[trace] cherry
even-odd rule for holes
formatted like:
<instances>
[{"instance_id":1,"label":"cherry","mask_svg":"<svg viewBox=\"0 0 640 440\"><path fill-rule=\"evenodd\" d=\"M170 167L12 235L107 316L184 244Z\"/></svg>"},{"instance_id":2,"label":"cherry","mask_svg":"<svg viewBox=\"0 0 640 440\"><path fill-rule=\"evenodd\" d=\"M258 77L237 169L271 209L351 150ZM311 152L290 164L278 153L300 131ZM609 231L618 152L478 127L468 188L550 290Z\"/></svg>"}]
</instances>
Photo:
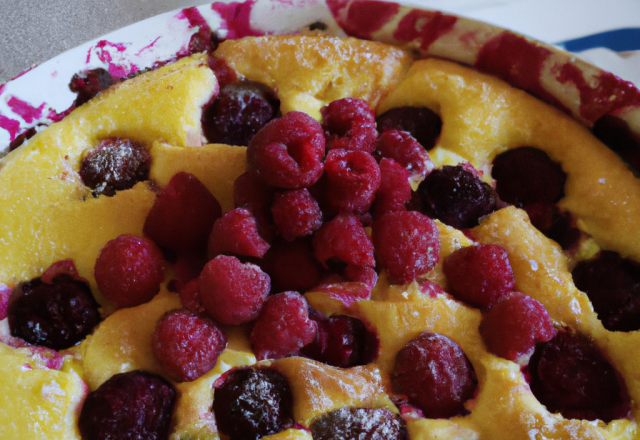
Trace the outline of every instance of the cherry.
<instances>
[{"instance_id":1,"label":"cherry","mask_svg":"<svg viewBox=\"0 0 640 440\"><path fill-rule=\"evenodd\" d=\"M314 420L310 427L314 440L332 440L336 439L345 440L406 440L407 436L403 421L387 409L342 407L342 408L326 413Z\"/></svg>"}]
</instances>

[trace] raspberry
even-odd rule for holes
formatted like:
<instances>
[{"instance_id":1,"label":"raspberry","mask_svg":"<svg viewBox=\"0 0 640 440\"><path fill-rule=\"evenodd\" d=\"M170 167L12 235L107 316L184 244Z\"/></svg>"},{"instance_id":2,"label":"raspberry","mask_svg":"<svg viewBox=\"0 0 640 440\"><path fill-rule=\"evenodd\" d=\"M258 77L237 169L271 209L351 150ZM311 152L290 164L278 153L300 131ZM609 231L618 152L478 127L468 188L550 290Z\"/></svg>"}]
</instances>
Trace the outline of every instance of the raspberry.
<instances>
[{"instance_id":1,"label":"raspberry","mask_svg":"<svg viewBox=\"0 0 640 440\"><path fill-rule=\"evenodd\" d=\"M514 275L508 259L508 255L505 249L498 245L486 244L479 244L458 249L445 258L443 265L443 271L448 280L451 292L457 299L464 301L475 307L486 309L490 307L513 290L515 284Z\"/></svg>"},{"instance_id":2,"label":"raspberry","mask_svg":"<svg viewBox=\"0 0 640 440\"><path fill-rule=\"evenodd\" d=\"M81 74L74 74L69 84L69 89L73 92L78 94L74 102L76 108L80 106L95 97L101 92L105 90L115 83L116 79L112 77L108 71L102 68L98 68L94 69L88 70Z\"/></svg>"},{"instance_id":3,"label":"raspberry","mask_svg":"<svg viewBox=\"0 0 640 440\"><path fill-rule=\"evenodd\" d=\"M315 339L301 349L301 354L307 357L332 366L344 368L360 365L364 365L364 355L367 338L367 331L365 326L359 319L343 315L334 315L328 318L314 310L309 315L310 319L316 322L318 330Z\"/></svg>"},{"instance_id":4,"label":"raspberry","mask_svg":"<svg viewBox=\"0 0 640 440\"><path fill-rule=\"evenodd\" d=\"M269 185L281 188L292 189L309 187L319 179L323 171L323 165L322 161L325 151L325 140L321 125L314 119L303 112L293 111L288 113L281 118L273 120L260 130L250 142L247 149L247 161L249 170Z\"/></svg>"},{"instance_id":5,"label":"raspberry","mask_svg":"<svg viewBox=\"0 0 640 440\"><path fill-rule=\"evenodd\" d=\"M424 332L407 343L397 354L393 374L393 391L407 396L411 404L419 408L427 418L447 418L461 414L464 410L464 402L473 397L476 387L474 371L469 361L458 344L444 335L428 332Z\"/></svg>"},{"instance_id":6,"label":"raspberry","mask_svg":"<svg viewBox=\"0 0 640 440\"><path fill-rule=\"evenodd\" d=\"M357 214L363 214L368 210L380 185L381 176L379 167L375 160L368 152L340 150L334 149L329 152L325 160L325 174L326 184L325 191L326 201L331 212L340 213L353 212Z\"/></svg>"},{"instance_id":7,"label":"raspberry","mask_svg":"<svg viewBox=\"0 0 640 440\"><path fill-rule=\"evenodd\" d=\"M219 58L210 53L208 57L207 62L209 67L214 73L218 81L220 87L223 87L229 84L234 83L238 81L237 75L235 71L223 58ZM219 42L215 44L216 48Z\"/></svg>"},{"instance_id":8,"label":"raspberry","mask_svg":"<svg viewBox=\"0 0 640 440\"><path fill-rule=\"evenodd\" d=\"M216 387L214 394L213 409L219 431L235 440L253 440L277 433L289 428L293 425L292 402L292 396L288 382L281 374L273 370L264 368L259 369L240 368L231 371L220 386Z\"/></svg>"},{"instance_id":9,"label":"raspberry","mask_svg":"<svg viewBox=\"0 0 640 440\"><path fill-rule=\"evenodd\" d=\"M386 409L342 407L322 415L314 420L310 427L314 440L358 440L362 439L371 440L407 440L406 430L401 419L390 411Z\"/></svg>"},{"instance_id":10,"label":"raspberry","mask_svg":"<svg viewBox=\"0 0 640 440\"><path fill-rule=\"evenodd\" d=\"M384 158L392 159L403 167L406 168L410 175L424 177L435 168L427 152L418 141L407 132L396 130L387 130L382 133L378 139L376 150Z\"/></svg>"},{"instance_id":11,"label":"raspberry","mask_svg":"<svg viewBox=\"0 0 640 440\"><path fill-rule=\"evenodd\" d=\"M414 211L388 212L374 222L372 236L377 258L381 266L388 272L393 283L406 284L432 269L439 260L439 252L440 246L439 231L434 221L426 216Z\"/></svg>"},{"instance_id":12,"label":"raspberry","mask_svg":"<svg viewBox=\"0 0 640 440\"><path fill-rule=\"evenodd\" d=\"M327 294L331 298L338 299L347 307L358 301L370 299L371 295L372 287L363 282L350 282L326 282L317 286L312 290L317 291L321 291Z\"/></svg>"},{"instance_id":13,"label":"raspberry","mask_svg":"<svg viewBox=\"0 0 640 440\"><path fill-rule=\"evenodd\" d=\"M265 240L270 242L274 237L276 233L276 228L272 218L270 208L272 204L274 189L263 182L249 171L237 177L234 183L234 203L237 208L244 208L250 211L255 217L259 233Z\"/></svg>"},{"instance_id":14,"label":"raspberry","mask_svg":"<svg viewBox=\"0 0 640 440\"><path fill-rule=\"evenodd\" d=\"M258 360L282 358L291 355L314 340L317 330L317 324L309 319L306 299L296 292L285 292L276 295L270 296L265 303L251 332L250 339L253 346L255 355Z\"/></svg>"},{"instance_id":15,"label":"raspberry","mask_svg":"<svg viewBox=\"0 0 640 440\"><path fill-rule=\"evenodd\" d=\"M322 119L322 126L325 131L328 149L343 149L353 151L373 152L378 134L376 130L376 123L374 114L367 102L356 98L346 98L334 101L327 106L321 109Z\"/></svg>"},{"instance_id":16,"label":"raspberry","mask_svg":"<svg viewBox=\"0 0 640 440\"><path fill-rule=\"evenodd\" d=\"M269 244L261 237L258 231L256 221L250 212L246 209L236 208L225 215L216 221L209 237L208 248L208 254L209 258L213 258L221 254L231 254L241 256L250 256L259 258L263 257L269 248Z\"/></svg>"},{"instance_id":17,"label":"raspberry","mask_svg":"<svg viewBox=\"0 0 640 440\"><path fill-rule=\"evenodd\" d=\"M431 298L435 298L439 295L441 295L446 293L439 285L433 282L427 280L421 283L419 287L422 294L427 295Z\"/></svg>"},{"instance_id":18,"label":"raspberry","mask_svg":"<svg viewBox=\"0 0 640 440\"><path fill-rule=\"evenodd\" d=\"M518 292L513 292L512 294L498 301L483 318L479 328L481 336L489 352L497 356L513 361L525 361L532 354L536 343L550 341L557 333L554 328L549 315L543 305L535 299Z\"/></svg>"},{"instance_id":19,"label":"raspberry","mask_svg":"<svg viewBox=\"0 0 640 440\"><path fill-rule=\"evenodd\" d=\"M133 187L138 182L148 180L151 161L151 156L143 145L126 138L104 138L99 145L88 152L82 160L80 168L80 175L84 184L93 190L94 196L104 195L109 196L114 196L116 191L125 190Z\"/></svg>"},{"instance_id":20,"label":"raspberry","mask_svg":"<svg viewBox=\"0 0 640 440\"><path fill-rule=\"evenodd\" d=\"M209 143L217 143L242 146L246 146L258 131L278 114L280 103L266 86L252 81L241 81L222 86L219 94L213 103L204 110L202 117L203 132Z\"/></svg>"},{"instance_id":21,"label":"raspberry","mask_svg":"<svg viewBox=\"0 0 640 440\"><path fill-rule=\"evenodd\" d=\"M405 107L400 107L389 110L377 118L378 131L382 133L388 130L399 130L409 132L422 146L426 150L431 150L434 146L441 132L442 122L439 116L431 110L427 108Z\"/></svg>"},{"instance_id":22,"label":"raspberry","mask_svg":"<svg viewBox=\"0 0 640 440\"><path fill-rule=\"evenodd\" d=\"M7 312L9 327L13 336L21 338L30 344L39 345L56 350L60 350L68 348L83 340L100 322L99 306L93 297L89 286L86 282L78 281L68 274L61 273L46 281L41 278L36 278L26 283L19 284L10 295L7 306Z\"/></svg>"},{"instance_id":23,"label":"raspberry","mask_svg":"<svg viewBox=\"0 0 640 440\"><path fill-rule=\"evenodd\" d=\"M407 170L391 159L383 158L380 162L381 183L376 195L372 208L373 217L375 220L387 212L406 211L406 203L411 199L412 193L411 187L408 180L410 175Z\"/></svg>"},{"instance_id":24,"label":"raspberry","mask_svg":"<svg viewBox=\"0 0 640 440\"><path fill-rule=\"evenodd\" d=\"M546 406L549 411L561 413L565 417L591 420L599 419L607 423L614 419L627 417L629 410L629 403L625 397L627 392L617 378L616 371L595 346L584 335L561 332L549 342L540 346L530 360L531 390L539 401Z\"/></svg>"},{"instance_id":25,"label":"raspberry","mask_svg":"<svg viewBox=\"0 0 640 440\"><path fill-rule=\"evenodd\" d=\"M179 290L179 297L182 304L186 309L192 312L196 313L200 313L204 312L204 307L199 291L199 283L198 279L193 279L186 284L183 288Z\"/></svg>"},{"instance_id":26,"label":"raspberry","mask_svg":"<svg viewBox=\"0 0 640 440\"><path fill-rule=\"evenodd\" d=\"M348 265L344 270L343 275L347 280L357 282L362 282L371 288L375 287L378 277L378 275L374 269L367 267L352 266Z\"/></svg>"},{"instance_id":27,"label":"raspberry","mask_svg":"<svg viewBox=\"0 0 640 440\"><path fill-rule=\"evenodd\" d=\"M520 206L524 203L530 202L555 203L562 197L566 175L558 164L552 161L544 151L531 147L520 147L498 155L494 160L492 171L492 176L496 181L496 190L502 201Z\"/></svg>"},{"instance_id":28,"label":"raspberry","mask_svg":"<svg viewBox=\"0 0 640 440\"><path fill-rule=\"evenodd\" d=\"M479 218L492 212L496 207L496 195L494 190L486 183L469 171L465 170L462 165L456 166L445 166L430 173L419 186L417 192L421 202L421 212L439 220L448 225L460 229L470 228L477 225Z\"/></svg>"},{"instance_id":29,"label":"raspberry","mask_svg":"<svg viewBox=\"0 0 640 440\"><path fill-rule=\"evenodd\" d=\"M175 290L175 291L179 292L191 281L198 278L208 260L205 254L201 253L182 253L177 255L176 261L173 265L173 269L175 273L176 277L171 283Z\"/></svg>"},{"instance_id":30,"label":"raspberry","mask_svg":"<svg viewBox=\"0 0 640 440\"><path fill-rule=\"evenodd\" d=\"M199 278L199 287L201 299L206 310L215 320L228 325L236 325L256 320L270 289L270 277L257 266L249 263L243 264L235 257L221 255L208 262Z\"/></svg>"},{"instance_id":31,"label":"raspberry","mask_svg":"<svg viewBox=\"0 0 640 440\"><path fill-rule=\"evenodd\" d=\"M323 225L319 230L314 233L312 241L316 258L326 267L330 263L337 261L356 266L365 267L375 267L375 261L373 255L373 246L363 227L354 214L341 214Z\"/></svg>"},{"instance_id":32,"label":"raspberry","mask_svg":"<svg viewBox=\"0 0 640 440\"><path fill-rule=\"evenodd\" d=\"M172 386L161 377L140 371L134 371L114 375L97 389L89 394L85 401L80 414L78 425L82 438L88 440L103 440L110 439L117 440L134 439L157 440L167 439L169 434L169 427L176 394Z\"/></svg>"},{"instance_id":33,"label":"raspberry","mask_svg":"<svg viewBox=\"0 0 640 440\"><path fill-rule=\"evenodd\" d=\"M159 194L145 221L143 232L158 245L179 252L198 250L204 247L214 223L222 214L222 210L218 201L200 181L194 175L184 172L179 172L173 176L167 185Z\"/></svg>"},{"instance_id":34,"label":"raspberry","mask_svg":"<svg viewBox=\"0 0 640 440\"><path fill-rule=\"evenodd\" d=\"M261 267L271 278L271 293L277 293L291 291L305 292L318 284L325 270L314 256L310 238L301 238L290 242L280 239L276 240L272 246L259 263ZM290 270L295 266L295 271Z\"/></svg>"},{"instance_id":35,"label":"raspberry","mask_svg":"<svg viewBox=\"0 0 640 440\"><path fill-rule=\"evenodd\" d=\"M128 235L122 235L106 243L101 250L95 265L94 274L99 290L118 308L133 307L147 302L153 298L159 290L163 277L163 257L161 252L154 243L147 239Z\"/></svg>"},{"instance_id":36,"label":"raspberry","mask_svg":"<svg viewBox=\"0 0 640 440\"><path fill-rule=\"evenodd\" d=\"M322 213L317 201L313 198L307 188L283 191L275 193L273 204L271 210L275 224L285 240L292 241L299 237L310 235L322 225Z\"/></svg>"},{"instance_id":37,"label":"raspberry","mask_svg":"<svg viewBox=\"0 0 640 440\"><path fill-rule=\"evenodd\" d=\"M640 329L640 268L637 263L630 260L621 258L619 254L611 251L601 251L594 259L580 262L573 270L572 275L576 287L587 294L599 318L606 329L612 331L634 331Z\"/></svg>"},{"instance_id":38,"label":"raspberry","mask_svg":"<svg viewBox=\"0 0 640 440\"><path fill-rule=\"evenodd\" d=\"M161 317L157 323L153 336L152 347L155 358L173 381L178 382L192 381L200 377L212 369L215 365L219 356L226 346L227 340L225 333L209 318L197 315L185 309L171 310Z\"/></svg>"}]
</instances>

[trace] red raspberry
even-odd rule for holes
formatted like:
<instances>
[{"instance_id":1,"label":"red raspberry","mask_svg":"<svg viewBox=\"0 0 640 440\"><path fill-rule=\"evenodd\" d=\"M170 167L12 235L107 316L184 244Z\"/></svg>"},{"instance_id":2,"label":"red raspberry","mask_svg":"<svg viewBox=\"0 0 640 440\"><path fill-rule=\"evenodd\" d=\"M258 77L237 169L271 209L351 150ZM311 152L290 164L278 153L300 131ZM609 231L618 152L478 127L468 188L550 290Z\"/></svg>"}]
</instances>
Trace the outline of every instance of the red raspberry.
<instances>
[{"instance_id":1,"label":"red raspberry","mask_svg":"<svg viewBox=\"0 0 640 440\"><path fill-rule=\"evenodd\" d=\"M372 287L365 283L356 281L352 282L346 281L348 282L326 282L319 285L312 289L314 291L320 291L326 293L329 297L340 300L346 307L348 307L355 302L370 299L371 295Z\"/></svg>"},{"instance_id":2,"label":"red raspberry","mask_svg":"<svg viewBox=\"0 0 640 440\"><path fill-rule=\"evenodd\" d=\"M234 69L227 63L225 59L217 57L210 53L208 58L207 63L209 67L214 73L218 81L220 87L223 87L227 85L238 81L237 75Z\"/></svg>"},{"instance_id":3,"label":"red raspberry","mask_svg":"<svg viewBox=\"0 0 640 440\"><path fill-rule=\"evenodd\" d=\"M271 277L271 293L277 293L291 291L305 292L318 284L325 270L314 256L310 238L306 237L289 242L281 238L276 241L258 264ZM295 271L290 270L295 266Z\"/></svg>"},{"instance_id":4,"label":"red raspberry","mask_svg":"<svg viewBox=\"0 0 640 440\"><path fill-rule=\"evenodd\" d=\"M194 279L189 282L181 289L179 291L179 297L182 304L185 308L192 312L196 313L200 313L204 312L204 307L199 291L199 279Z\"/></svg>"},{"instance_id":5,"label":"red raspberry","mask_svg":"<svg viewBox=\"0 0 640 440\"><path fill-rule=\"evenodd\" d=\"M387 130L382 133L378 139L376 150L380 153L382 157L392 159L403 167L406 168L410 175L424 177L430 172L434 170L435 166L431 160L427 152L414 137L406 131L392 130Z\"/></svg>"},{"instance_id":6,"label":"red raspberry","mask_svg":"<svg viewBox=\"0 0 640 440\"><path fill-rule=\"evenodd\" d=\"M240 256L263 257L269 248L269 244L262 238L258 232L256 221L250 212L246 209L236 208L223 216L215 223L209 237L208 250L209 259L221 254L231 254Z\"/></svg>"},{"instance_id":7,"label":"red raspberry","mask_svg":"<svg viewBox=\"0 0 640 440\"><path fill-rule=\"evenodd\" d=\"M381 176L379 167L374 158L368 153L360 151L334 150L329 151L325 160L325 198L331 212L340 213L353 212L357 214L363 214L368 210L380 185Z\"/></svg>"},{"instance_id":8,"label":"red raspberry","mask_svg":"<svg viewBox=\"0 0 640 440\"><path fill-rule=\"evenodd\" d=\"M236 325L256 320L270 289L270 277L257 266L249 263L243 264L235 257L221 255L208 262L199 278L199 287L201 299L206 310L215 320L228 325Z\"/></svg>"},{"instance_id":9,"label":"red raspberry","mask_svg":"<svg viewBox=\"0 0 640 440\"><path fill-rule=\"evenodd\" d=\"M214 223L222 214L222 210L218 201L200 181L194 175L184 172L179 172L173 176L167 185L159 194L145 221L144 228L144 233L161 247L170 249L177 252L191 251L203 249Z\"/></svg>"},{"instance_id":10,"label":"red raspberry","mask_svg":"<svg viewBox=\"0 0 640 440\"><path fill-rule=\"evenodd\" d=\"M429 108L406 107L392 108L377 118L377 126L379 131L383 133L388 130L397 130L409 132L422 146L426 150L431 150L434 146L441 132L442 122L439 116Z\"/></svg>"},{"instance_id":11,"label":"red raspberry","mask_svg":"<svg viewBox=\"0 0 640 440\"><path fill-rule=\"evenodd\" d=\"M170 282L175 290L174 291L180 292L187 284L193 280L198 278L208 260L204 254L198 253L195 254L189 253L178 254L175 262L172 266L176 276L176 278Z\"/></svg>"},{"instance_id":12,"label":"red raspberry","mask_svg":"<svg viewBox=\"0 0 640 440\"><path fill-rule=\"evenodd\" d=\"M557 333L545 308L540 302L528 296L518 292L513 292L512 294L498 301L483 318L479 328L481 336L489 352L497 356L513 361L527 361L529 356L533 353L536 344L540 342L546 342L553 338Z\"/></svg>"},{"instance_id":13,"label":"red raspberry","mask_svg":"<svg viewBox=\"0 0 640 440\"><path fill-rule=\"evenodd\" d=\"M142 144L125 138L105 138L83 158L80 167L80 175L84 184L93 190L95 196L101 195L114 196L116 191L125 190L131 188L137 183L148 179L151 161L151 155Z\"/></svg>"},{"instance_id":14,"label":"red raspberry","mask_svg":"<svg viewBox=\"0 0 640 440\"><path fill-rule=\"evenodd\" d=\"M293 111L288 113L281 118L272 120L256 134L249 144L247 150L247 161L249 170L268 184L280 188L293 189L309 187L321 177L323 170L322 160L325 153L325 143L324 134L320 125L316 120L303 112Z\"/></svg>"},{"instance_id":15,"label":"red raspberry","mask_svg":"<svg viewBox=\"0 0 640 440\"><path fill-rule=\"evenodd\" d=\"M450 226L460 229L470 228L476 226L480 218L492 212L496 206L496 195L494 190L485 182L461 165L457 166L445 166L430 173L420 184L417 190L422 205L420 211Z\"/></svg>"},{"instance_id":16,"label":"red raspberry","mask_svg":"<svg viewBox=\"0 0 640 440\"><path fill-rule=\"evenodd\" d=\"M159 290L163 277L163 257L161 252L154 243L149 240L131 235L122 235L106 243L101 250L95 265L94 274L99 290L118 308L133 307L147 302L153 298Z\"/></svg>"},{"instance_id":17,"label":"red raspberry","mask_svg":"<svg viewBox=\"0 0 640 440\"><path fill-rule=\"evenodd\" d=\"M316 258L326 267L328 263L336 261L345 263L349 265L364 267L375 267L375 262L373 252L373 246L363 227L357 218L352 214L341 214L323 225L319 230L314 233L312 241Z\"/></svg>"},{"instance_id":18,"label":"red raspberry","mask_svg":"<svg viewBox=\"0 0 640 440\"><path fill-rule=\"evenodd\" d=\"M213 408L217 425L221 433L228 435L233 439L243 440L258 439L288 429L293 423L293 407L291 391L287 380L279 373L273 370L264 368L258 369L240 368L231 371L220 386L216 386L214 395Z\"/></svg>"},{"instance_id":19,"label":"red raspberry","mask_svg":"<svg viewBox=\"0 0 640 440\"><path fill-rule=\"evenodd\" d=\"M168 438L171 419L176 393L170 383L158 376L140 371L132 371L114 375L97 389L89 394L82 407L78 422L78 426L82 439L91 440L100 440L111 439L115 440L126 439L162 440Z\"/></svg>"},{"instance_id":20,"label":"red raspberry","mask_svg":"<svg viewBox=\"0 0 640 440\"><path fill-rule=\"evenodd\" d=\"M409 181L409 174L407 170L391 159L383 158L380 162L381 183L376 195L372 208L373 218L377 219L387 212L406 211L406 205L412 197L412 190Z\"/></svg>"},{"instance_id":21,"label":"red raspberry","mask_svg":"<svg viewBox=\"0 0 640 440\"><path fill-rule=\"evenodd\" d=\"M348 265L343 272L343 276L349 281L360 282L364 283L371 288L373 288L377 282L378 276L377 272L373 268L365 267L354 266Z\"/></svg>"},{"instance_id":22,"label":"red raspberry","mask_svg":"<svg viewBox=\"0 0 640 440\"><path fill-rule=\"evenodd\" d=\"M321 211L317 201L313 198L307 188L301 189L276 192L271 210L275 224L285 240L292 241L299 237L310 235L321 226L323 220Z\"/></svg>"},{"instance_id":23,"label":"red raspberry","mask_svg":"<svg viewBox=\"0 0 640 440\"><path fill-rule=\"evenodd\" d=\"M326 134L328 149L343 149L353 151L373 152L378 134L376 130L376 123L374 114L367 102L356 98L346 98L334 101L327 106L321 109L322 119L322 126Z\"/></svg>"},{"instance_id":24,"label":"red raspberry","mask_svg":"<svg viewBox=\"0 0 640 440\"><path fill-rule=\"evenodd\" d=\"M431 298L435 298L439 295L447 293L437 284L433 282L427 280L420 284L420 293L427 295Z\"/></svg>"},{"instance_id":25,"label":"red raspberry","mask_svg":"<svg viewBox=\"0 0 640 440\"><path fill-rule=\"evenodd\" d=\"M255 217L259 233L266 241L270 242L275 236L276 232L276 228L272 218L270 208L272 204L274 189L261 180L250 172L247 172L237 177L234 183L234 203L236 208L244 208L250 211Z\"/></svg>"},{"instance_id":26,"label":"red raspberry","mask_svg":"<svg viewBox=\"0 0 640 440\"><path fill-rule=\"evenodd\" d=\"M473 246L464 247L455 251L446 258L443 263L443 271L447 278L452 294L458 299L482 309L487 309L512 291L515 284L514 275L508 259L507 251L499 245L487 244L481 244Z\"/></svg>"},{"instance_id":27,"label":"red raspberry","mask_svg":"<svg viewBox=\"0 0 640 440\"><path fill-rule=\"evenodd\" d=\"M408 343L398 352L393 373L393 391L407 396L411 404L419 408L427 418L447 418L461 414L464 410L464 402L473 397L476 387L474 371L472 366L459 345L449 338L440 334L428 332L423 332Z\"/></svg>"},{"instance_id":28,"label":"red raspberry","mask_svg":"<svg viewBox=\"0 0 640 440\"><path fill-rule=\"evenodd\" d=\"M435 223L429 217L414 211L388 212L374 222L372 237L378 260L382 267L387 270L393 283L406 284L412 282L417 277L431 270L439 260L439 252L440 246L439 231Z\"/></svg>"},{"instance_id":29,"label":"red raspberry","mask_svg":"<svg viewBox=\"0 0 640 440\"><path fill-rule=\"evenodd\" d=\"M268 297L250 335L250 339L253 346L255 355L258 360L282 358L293 354L314 340L317 330L317 324L309 319L307 302L298 292L285 292Z\"/></svg>"},{"instance_id":30,"label":"red raspberry","mask_svg":"<svg viewBox=\"0 0 640 440\"><path fill-rule=\"evenodd\" d=\"M407 436L403 420L388 409L343 407L324 414L314 420L310 427L313 440L358 440L362 439L371 440L405 440Z\"/></svg>"},{"instance_id":31,"label":"red raspberry","mask_svg":"<svg viewBox=\"0 0 640 440\"><path fill-rule=\"evenodd\" d=\"M217 143L242 146L246 146L258 131L276 116L279 110L280 103L266 86L252 81L241 81L223 85L218 96L210 106L204 110L202 117L203 131L209 143Z\"/></svg>"},{"instance_id":32,"label":"red raspberry","mask_svg":"<svg viewBox=\"0 0 640 440\"><path fill-rule=\"evenodd\" d=\"M556 337L536 350L530 361L531 381L531 389L538 400L552 412L559 412L565 417L592 420L599 419L606 423L614 419L627 417L630 409L626 390L623 383L618 380L616 371L595 345L583 335L566 332L559 332Z\"/></svg>"},{"instance_id":33,"label":"red raspberry","mask_svg":"<svg viewBox=\"0 0 640 440\"><path fill-rule=\"evenodd\" d=\"M496 181L496 190L502 201L522 206L523 203L532 202L555 203L562 197L566 176L559 164L552 161L546 153L541 150L531 147L520 147L498 155L494 160L492 171L492 176Z\"/></svg>"},{"instance_id":34,"label":"red raspberry","mask_svg":"<svg viewBox=\"0 0 640 440\"><path fill-rule=\"evenodd\" d=\"M332 366L344 368L365 364L364 360L365 346L367 342L367 331L365 326L359 319L343 315L334 315L328 318L321 313L312 309L309 315L310 319L316 322L318 330L315 339L301 349L301 354L307 357Z\"/></svg>"},{"instance_id":35,"label":"red raspberry","mask_svg":"<svg viewBox=\"0 0 640 440\"><path fill-rule=\"evenodd\" d=\"M118 80L113 78L109 72L102 68L97 68L95 69L88 70L80 74L74 74L69 84L69 88L73 92L78 94L74 102L76 108L87 102L112 85Z\"/></svg>"},{"instance_id":36,"label":"red raspberry","mask_svg":"<svg viewBox=\"0 0 640 440\"><path fill-rule=\"evenodd\" d=\"M173 381L178 382L192 381L204 375L214 367L219 356L226 346L227 340L225 333L209 318L197 315L185 309L171 310L158 320L153 336L152 347L155 358Z\"/></svg>"}]
</instances>

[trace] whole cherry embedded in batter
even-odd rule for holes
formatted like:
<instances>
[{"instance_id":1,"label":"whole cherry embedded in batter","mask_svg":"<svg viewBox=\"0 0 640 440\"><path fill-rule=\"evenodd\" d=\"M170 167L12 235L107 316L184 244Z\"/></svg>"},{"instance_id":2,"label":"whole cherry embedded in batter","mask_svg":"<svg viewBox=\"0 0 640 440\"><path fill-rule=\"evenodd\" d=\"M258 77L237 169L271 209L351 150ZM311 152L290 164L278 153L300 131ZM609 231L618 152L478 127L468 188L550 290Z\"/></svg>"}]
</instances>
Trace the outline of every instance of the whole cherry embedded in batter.
<instances>
[{"instance_id":1,"label":"whole cherry embedded in batter","mask_svg":"<svg viewBox=\"0 0 640 440\"><path fill-rule=\"evenodd\" d=\"M220 432L235 440L253 440L285 430L293 424L293 399L288 382L281 374L271 369L265 368L254 369L246 368L238 368L230 372L225 378L223 383L215 388L213 406L216 422Z\"/></svg>"},{"instance_id":2,"label":"whole cherry embedded in batter","mask_svg":"<svg viewBox=\"0 0 640 440\"><path fill-rule=\"evenodd\" d=\"M207 373L214 367L219 356L226 346L227 340L225 333L214 321L207 317L199 315L185 309L176 309L168 312L159 319L154 330L152 341L152 347L154 356L165 372L173 381L180 382L192 381Z\"/></svg>"},{"instance_id":3,"label":"whole cherry embedded in batter","mask_svg":"<svg viewBox=\"0 0 640 440\"><path fill-rule=\"evenodd\" d=\"M366 101L355 98L344 98L331 102L328 106L321 108L322 120L322 126L325 131L328 149L342 149L352 151L361 151L370 153L374 151L377 137L376 123L374 114Z\"/></svg>"},{"instance_id":4,"label":"whole cherry embedded in batter","mask_svg":"<svg viewBox=\"0 0 640 440\"><path fill-rule=\"evenodd\" d=\"M381 408L356 408L346 406L321 415L314 420L310 427L314 440L358 440L362 439L371 440L407 440L406 428L401 418L387 409Z\"/></svg>"},{"instance_id":5,"label":"whole cherry embedded in batter","mask_svg":"<svg viewBox=\"0 0 640 440\"><path fill-rule=\"evenodd\" d=\"M394 391L407 396L411 404L419 408L427 418L448 418L464 413L464 403L472 397L476 388L475 375L471 364L458 344L444 335L425 331L407 343L397 354L392 378Z\"/></svg>"},{"instance_id":6,"label":"whole cherry embedded in batter","mask_svg":"<svg viewBox=\"0 0 640 440\"><path fill-rule=\"evenodd\" d=\"M148 180L151 161L151 156L142 144L126 138L104 138L99 145L87 152L81 162L79 173L84 184L93 190L94 195L114 196L117 191L129 189L139 182Z\"/></svg>"},{"instance_id":7,"label":"whole cherry embedded in batter","mask_svg":"<svg viewBox=\"0 0 640 440\"><path fill-rule=\"evenodd\" d=\"M164 277L163 270L163 257L161 252L153 242L147 239L130 235L122 235L106 243L101 250L94 267L94 275L99 289L117 308L132 307L148 302L157 294Z\"/></svg>"},{"instance_id":8,"label":"whole cherry embedded in batter","mask_svg":"<svg viewBox=\"0 0 640 440\"><path fill-rule=\"evenodd\" d=\"M93 392L89 393L82 407L78 421L78 427L83 440L102 440L109 439L120 440L128 439L163 440L167 439L169 435L169 430L176 394L171 384L159 376L140 371L132 371L114 375Z\"/></svg>"},{"instance_id":9,"label":"whole cherry embedded in batter","mask_svg":"<svg viewBox=\"0 0 640 440\"><path fill-rule=\"evenodd\" d=\"M450 288L451 294L458 299L466 302L475 307L486 309L490 307L513 290L515 283L514 274L508 259L507 251L499 245L489 244L479 244L474 246L469 246L458 249L445 258L443 264L443 271L447 278Z\"/></svg>"}]
</instances>

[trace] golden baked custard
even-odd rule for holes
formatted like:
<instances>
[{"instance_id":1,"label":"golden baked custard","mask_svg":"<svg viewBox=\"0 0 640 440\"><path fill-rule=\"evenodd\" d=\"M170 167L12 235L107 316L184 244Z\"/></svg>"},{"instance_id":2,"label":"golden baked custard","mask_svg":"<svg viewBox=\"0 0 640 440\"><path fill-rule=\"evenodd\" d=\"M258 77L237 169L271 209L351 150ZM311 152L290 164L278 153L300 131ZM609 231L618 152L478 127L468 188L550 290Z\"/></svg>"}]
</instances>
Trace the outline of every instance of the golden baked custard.
<instances>
[{"instance_id":1,"label":"golden baked custard","mask_svg":"<svg viewBox=\"0 0 640 440\"><path fill-rule=\"evenodd\" d=\"M637 438L640 397L637 268L640 256L640 183L623 162L584 126L554 108L496 78L446 60L415 58L398 48L364 40L315 36L270 36L223 42L209 58L200 53L110 87L0 160L0 299L9 304L8 319L0 320L0 437L7 439L146 438L195 439L358 439L564 439ZM80 295L94 314L82 312L82 323L51 337L44 317L29 318L29 312L59 293L63 284ZM162 345L174 327L158 323L174 318L207 321L215 354L195 352L194 357L214 356L206 367L187 365L190 333L173 348ZM86 416L101 390L113 398L120 385L128 397L145 394L132 382L116 382L135 370L135 379L163 390L164 415L119 402ZM216 212L203 237L192 238L201 225L186 214L204 209L202 200ZM251 123L225 133L226 122L249 107ZM142 270L150 286L129 287L128 270ZM138 421L94 419L140 410ZM118 161L119 156L136 157L136 171ZM166 228L181 230L184 235L165 237ZM124 187L118 186L127 172L135 177ZM187 195L172 199L175 189L186 188ZM27 302L43 285L47 294ZM264 208L264 192L274 199ZM72 312L51 306L58 315Z\"/></svg>"}]
</instances>

